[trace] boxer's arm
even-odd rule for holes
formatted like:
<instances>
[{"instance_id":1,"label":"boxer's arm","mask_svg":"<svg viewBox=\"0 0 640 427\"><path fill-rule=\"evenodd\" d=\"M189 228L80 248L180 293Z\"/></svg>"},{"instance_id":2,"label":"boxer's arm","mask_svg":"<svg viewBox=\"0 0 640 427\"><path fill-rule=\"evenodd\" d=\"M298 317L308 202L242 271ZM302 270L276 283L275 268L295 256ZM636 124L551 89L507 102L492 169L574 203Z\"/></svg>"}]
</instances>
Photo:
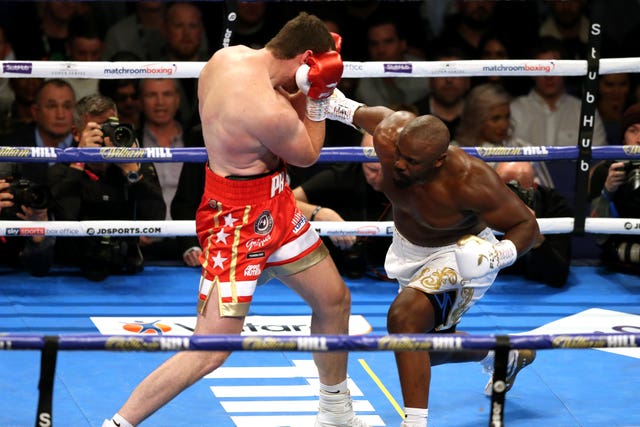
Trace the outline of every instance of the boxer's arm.
<instances>
[{"instance_id":1,"label":"boxer's arm","mask_svg":"<svg viewBox=\"0 0 640 427\"><path fill-rule=\"evenodd\" d=\"M500 179L493 169L481 161L458 152L449 157L463 156L461 164L468 165L468 169L462 169L457 173L459 181L452 183L452 197L456 198L462 210L475 212L479 219L492 229L504 233L502 241L495 245L478 238L470 239L465 237L459 242L456 254L464 279L479 277L512 264L517 258L531 249L540 233L535 215L528 208Z\"/></svg>"}]
</instances>

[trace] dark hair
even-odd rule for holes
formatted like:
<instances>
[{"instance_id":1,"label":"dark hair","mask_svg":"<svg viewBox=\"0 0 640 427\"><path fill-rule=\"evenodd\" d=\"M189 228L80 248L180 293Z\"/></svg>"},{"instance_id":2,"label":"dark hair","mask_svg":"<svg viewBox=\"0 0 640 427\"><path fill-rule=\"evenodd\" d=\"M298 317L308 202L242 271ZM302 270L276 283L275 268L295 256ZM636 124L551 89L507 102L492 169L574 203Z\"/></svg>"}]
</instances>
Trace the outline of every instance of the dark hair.
<instances>
[{"instance_id":1,"label":"dark hair","mask_svg":"<svg viewBox=\"0 0 640 427\"><path fill-rule=\"evenodd\" d=\"M72 18L69 23L68 32L68 39L71 40L80 37L91 39L97 39L104 40L104 32L93 15L79 15Z\"/></svg>"},{"instance_id":2,"label":"dark hair","mask_svg":"<svg viewBox=\"0 0 640 427\"><path fill-rule=\"evenodd\" d=\"M279 59L291 59L307 50L311 50L315 53L323 53L331 50L335 50L335 45L334 41L322 20L315 16L302 11L298 16L288 21L276 35L267 43L265 47L272 52L275 57Z\"/></svg>"},{"instance_id":3,"label":"dark hair","mask_svg":"<svg viewBox=\"0 0 640 427\"><path fill-rule=\"evenodd\" d=\"M562 40L552 36L541 36L537 41L531 51L531 58L536 58L538 55L549 52L557 52L561 58L557 59L566 59L568 55L567 50Z\"/></svg>"},{"instance_id":4,"label":"dark hair","mask_svg":"<svg viewBox=\"0 0 640 427\"><path fill-rule=\"evenodd\" d=\"M115 96L118 89L129 85L133 85L137 93L139 83L139 79L101 79L98 84L98 91L103 95L115 99ZM110 61L116 62L143 61L140 57L134 53L129 51L118 51L109 58Z\"/></svg>"},{"instance_id":5,"label":"dark hair","mask_svg":"<svg viewBox=\"0 0 640 427\"><path fill-rule=\"evenodd\" d=\"M85 125L84 120L84 115L87 114L94 116L102 114L109 110L113 110L117 113L117 108L115 103L112 99L102 95L95 94L93 95L88 95L82 98L76 103L74 111L74 125L79 129Z\"/></svg>"}]
</instances>

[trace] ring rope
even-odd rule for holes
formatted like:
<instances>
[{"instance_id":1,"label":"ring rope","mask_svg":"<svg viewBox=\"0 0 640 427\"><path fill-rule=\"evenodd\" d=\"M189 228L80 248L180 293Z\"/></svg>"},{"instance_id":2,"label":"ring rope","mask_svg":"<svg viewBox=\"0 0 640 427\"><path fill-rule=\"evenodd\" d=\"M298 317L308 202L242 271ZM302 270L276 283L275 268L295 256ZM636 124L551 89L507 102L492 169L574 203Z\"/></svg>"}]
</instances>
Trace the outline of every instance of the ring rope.
<instances>
[{"instance_id":1,"label":"ring rope","mask_svg":"<svg viewBox=\"0 0 640 427\"><path fill-rule=\"evenodd\" d=\"M102 220L100 221L0 221L0 236L70 236L74 237L91 236L155 236L159 237L180 236L192 236L196 234L195 220L140 221L116 221ZM363 236L392 236L394 228L393 221L346 221L342 222L330 221L313 221L312 225L321 236L338 236L342 235ZM599 234L640 234L640 218L586 218L585 225L585 232ZM541 234L562 234L571 233L574 226L575 218L567 217L559 218L537 218Z\"/></svg>"},{"instance_id":2,"label":"ring rope","mask_svg":"<svg viewBox=\"0 0 640 427\"><path fill-rule=\"evenodd\" d=\"M196 350L209 351L301 351L305 352L354 351L432 351L473 350L490 350L495 348L500 337L508 337L512 349L577 349L600 348L631 348L640 347L640 333L599 333L595 334L490 335L428 334L361 335L357 336L339 335L269 336L207 335L176 336L106 335L91 334L83 335L63 334L55 336L10 334L0 336L0 350L37 350L43 348L48 337L56 337L59 350L94 350L159 352L168 351Z\"/></svg>"},{"instance_id":3,"label":"ring rope","mask_svg":"<svg viewBox=\"0 0 640 427\"><path fill-rule=\"evenodd\" d=\"M174 148L152 147L131 148L125 147L101 147L83 148L71 147L62 149L50 147L18 147L0 146L0 162L113 162L117 163L136 162L207 162L207 153L205 147L190 147ZM578 158L579 152L578 147L534 146L524 147L461 147L466 153L487 161L529 161L574 160ZM372 147L323 147L317 162L378 162L377 156ZM616 146L598 146L592 148L592 160L612 159L640 159L640 146L620 145Z\"/></svg>"},{"instance_id":4,"label":"ring rope","mask_svg":"<svg viewBox=\"0 0 640 427\"><path fill-rule=\"evenodd\" d=\"M413 77L466 76L534 76L545 75L582 76L587 74L588 67L587 60L556 60L515 59L511 60L469 60L447 61L411 61L389 62L376 61L364 62L345 61L342 78ZM68 78L125 79L152 78L198 78L200 73L206 62L200 61L177 62L157 61L139 61L121 62L99 61L92 62L74 61L0 61L0 77ZM599 58L599 74L608 74L640 71L640 58Z\"/></svg>"}]
</instances>

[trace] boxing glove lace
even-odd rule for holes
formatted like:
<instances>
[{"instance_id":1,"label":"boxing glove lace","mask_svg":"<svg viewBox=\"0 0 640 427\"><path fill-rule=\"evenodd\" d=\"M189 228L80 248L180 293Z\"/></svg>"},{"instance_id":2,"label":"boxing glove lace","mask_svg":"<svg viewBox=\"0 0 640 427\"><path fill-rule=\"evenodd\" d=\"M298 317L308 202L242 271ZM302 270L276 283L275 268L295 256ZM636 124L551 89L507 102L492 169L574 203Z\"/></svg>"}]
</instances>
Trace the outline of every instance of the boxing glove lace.
<instances>
[{"instance_id":1,"label":"boxing glove lace","mask_svg":"<svg viewBox=\"0 0 640 427\"><path fill-rule=\"evenodd\" d=\"M512 241L506 239L494 244L474 235L468 235L458 240L455 255L459 272L464 280L468 280L483 277L502 268L512 265L517 258L517 250Z\"/></svg>"},{"instance_id":2,"label":"boxing glove lace","mask_svg":"<svg viewBox=\"0 0 640 427\"><path fill-rule=\"evenodd\" d=\"M304 64L299 67L296 73L296 82L298 87L307 97L306 115L310 120L317 121L325 120L327 112L328 99L332 94L340 80L343 70L343 64L339 53L335 51L330 51L315 55L311 55Z\"/></svg>"}]
</instances>

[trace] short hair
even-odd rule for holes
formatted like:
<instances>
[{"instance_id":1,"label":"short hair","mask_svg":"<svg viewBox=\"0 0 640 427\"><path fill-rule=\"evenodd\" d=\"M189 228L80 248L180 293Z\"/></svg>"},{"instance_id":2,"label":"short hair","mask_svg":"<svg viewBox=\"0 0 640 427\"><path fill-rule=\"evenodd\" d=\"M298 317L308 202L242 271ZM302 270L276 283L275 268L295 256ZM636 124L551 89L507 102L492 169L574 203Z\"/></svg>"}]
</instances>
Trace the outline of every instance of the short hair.
<instances>
[{"instance_id":1,"label":"short hair","mask_svg":"<svg viewBox=\"0 0 640 427\"><path fill-rule=\"evenodd\" d=\"M73 88L68 81L58 78L51 78L53 79L44 80L40 85L36 91L35 98L35 104L39 103L41 94L44 89L48 86L54 86L60 88L67 87L73 94L75 100L75 92Z\"/></svg>"},{"instance_id":2,"label":"short hair","mask_svg":"<svg viewBox=\"0 0 640 427\"><path fill-rule=\"evenodd\" d=\"M560 55L558 59L566 59L568 56L567 50L562 40L552 36L543 36L539 37L537 41L531 50L531 58L535 58L540 55L544 53L551 52L556 52Z\"/></svg>"},{"instance_id":3,"label":"short hair","mask_svg":"<svg viewBox=\"0 0 640 427\"><path fill-rule=\"evenodd\" d=\"M307 50L311 50L315 53L323 53L331 50L335 50L335 42L326 27L323 21L314 15L311 15L305 12L301 12L298 16L288 21L282 28L265 46L277 59L291 59Z\"/></svg>"},{"instance_id":4,"label":"short hair","mask_svg":"<svg viewBox=\"0 0 640 427\"><path fill-rule=\"evenodd\" d=\"M479 134L483 123L489 116L490 109L496 106L505 104L509 105L511 98L509 94L501 85L490 83L486 83L474 87L467 95L465 99L459 126L457 128L455 138L456 142L461 146L473 147L479 145L482 141L479 140Z\"/></svg>"},{"instance_id":5,"label":"short hair","mask_svg":"<svg viewBox=\"0 0 640 427\"><path fill-rule=\"evenodd\" d=\"M75 127L79 129L85 125L84 120L84 116L88 114L94 116L102 114L109 110L114 110L117 116L117 108L115 103L111 98L98 94L91 94L93 95L88 95L80 99L75 106L73 118Z\"/></svg>"}]
</instances>

